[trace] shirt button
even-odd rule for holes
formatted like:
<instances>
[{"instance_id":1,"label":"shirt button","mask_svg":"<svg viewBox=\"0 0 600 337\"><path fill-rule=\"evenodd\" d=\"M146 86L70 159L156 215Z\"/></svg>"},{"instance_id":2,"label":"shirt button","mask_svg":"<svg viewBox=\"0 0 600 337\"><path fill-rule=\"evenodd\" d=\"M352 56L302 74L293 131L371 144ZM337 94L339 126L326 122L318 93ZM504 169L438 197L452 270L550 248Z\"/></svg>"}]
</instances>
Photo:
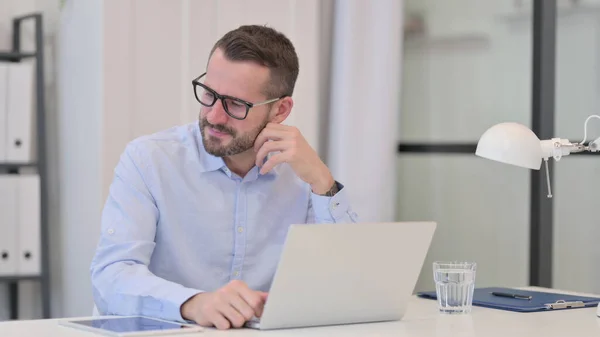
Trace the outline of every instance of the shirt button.
<instances>
[{"instance_id":1,"label":"shirt button","mask_svg":"<svg viewBox=\"0 0 600 337\"><path fill-rule=\"evenodd\" d=\"M244 231L244 228L242 227L238 227L237 230L240 234L241 233Z\"/></svg>"},{"instance_id":2,"label":"shirt button","mask_svg":"<svg viewBox=\"0 0 600 337\"><path fill-rule=\"evenodd\" d=\"M235 277L238 277L239 275L239 271L235 271L234 274Z\"/></svg>"},{"instance_id":3,"label":"shirt button","mask_svg":"<svg viewBox=\"0 0 600 337\"><path fill-rule=\"evenodd\" d=\"M113 228L111 228L107 230L108 234L110 234L111 235L115 233L113 232L115 232Z\"/></svg>"}]
</instances>

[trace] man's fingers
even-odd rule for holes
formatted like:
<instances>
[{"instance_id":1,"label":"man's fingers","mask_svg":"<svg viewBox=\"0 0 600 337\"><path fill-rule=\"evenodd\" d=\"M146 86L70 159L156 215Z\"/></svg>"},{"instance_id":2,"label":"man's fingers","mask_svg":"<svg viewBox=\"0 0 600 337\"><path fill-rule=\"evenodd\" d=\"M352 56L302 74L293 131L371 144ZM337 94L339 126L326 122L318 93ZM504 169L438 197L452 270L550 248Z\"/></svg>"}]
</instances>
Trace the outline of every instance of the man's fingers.
<instances>
[{"instance_id":1,"label":"man's fingers","mask_svg":"<svg viewBox=\"0 0 600 337\"><path fill-rule=\"evenodd\" d=\"M267 124L265 128L277 130L289 130L290 128L290 126L281 124L279 123L273 123L271 122Z\"/></svg>"},{"instance_id":2,"label":"man's fingers","mask_svg":"<svg viewBox=\"0 0 600 337\"><path fill-rule=\"evenodd\" d=\"M238 328L242 327L246 321L246 320L242 314L236 310L233 306L228 303L226 303L218 308L218 310L231 324L231 326Z\"/></svg>"},{"instance_id":3,"label":"man's fingers","mask_svg":"<svg viewBox=\"0 0 600 337\"><path fill-rule=\"evenodd\" d=\"M262 166L263 162L266 157L270 152L279 151L283 151L291 146L291 143L284 141L271 141L265 143L259 150L256 157L256 166Z\"/></svg>"},{"instance_id":4,"label":"man's fingers","mask_svg":"<svg viewBox=\"0 0 600 337\"><path fill-rule=\"evenodd\" d=\"M207 319L210 323L211 324L218 329L223 330L230 329L231 325L230 321L224 317L222 313L215 311L212 312L212 313L208 315Z\"/></svg>"},{"instance_id":5,"label":"man's fingers","mask_svg":"<svg viewBox=\"0 0 600 337\"><path fill-rule=\"evenodd\" d=\"M279 164L285 162L285 161L287 157L287 153L283 152L281 152L270 157L265 163L260 170L260 174L265 174L270 171L274 167Z\"/></svg>"},{"instance_id":6,"label":"man's fingers","mask_svg":"<svg viewBox=\"0 0 600 337\"><path fill-rule=\"evenodd\" d=\"M262 303L256 313L257 318L258 317L261 317L264 310L264 306L266 301L268 297L268 293L258 291L257 294L261 297Z\"/></svg>"},{"instance_id":7,"label":"man's fingers","mask_svg":"<svg viewBox=\"0 0 600 337\"><path fill-rule=\"evenodd\" d=\"M240 294L244 301L252 308L253 312L256 317L260 317L264 305L264 301L257 291L252 290L248 288L240 289Z\"/></svg>"},{"instance_id":8,"label":"man's fingers","mask_svg":"<svg viewBox=\"0 0 600 337\"><path fill-rule=\"evenodd\" d=\"M259 317L262 315L264 304L264 297L260 292L252 290L242 281L231 281L229 289L234 291L234 295L229 297L231 305L236 308L239 313L243 314L247 321L254 316Z\"/></svg>"},{"instance_id":9,"label":"man's fingers","mask_svg":"<svg viewBox=\"0 0 600 337\"><path fill-rule=\"evenodd\" d=\"M233 296L230 300L232 306L243 316L245 320L249 320L255 315L255 311L253 307L249 304L238 294L235 295L237 296Z\"/></svg>"},{"instance_id":10,"label":"man's fingers","mask_svg":"<svg viewBox=\"0 0 600 337\"><path fill-rule=\"evenodd\" d=\"M271 131L266 129L262 129L264 130L257 136L253 145L254 152L258 152L261 147L270 139L273 140L278 140L282 138L280 137L276 137L276 135Z\"/></svg>"},{"instance_id":11,"label":"man's fingers","mask_svg":"<svg viewBox=\"0 0 600 337\"><path fill-rule=\"evenodd\" d=\"M289 136L290 132L286 130L280 130L270 129L265 128L261 132L257 137L254 143L253 148L256 153L263 145L266 142L270 139L273 140L282 140Z\"/></svg>"},{"instance_id":12,"label":"man's fingers","mask_svg":"<svg viewBox=\"0 0 600 337\"><path fill-rule=\"evenodd\" d=\"M268 294L270 293L266 292L263 292L259 291L258 293L260 297L264 300L262 301L266 301L268 298Z\"/></svg>"}]
</instances>

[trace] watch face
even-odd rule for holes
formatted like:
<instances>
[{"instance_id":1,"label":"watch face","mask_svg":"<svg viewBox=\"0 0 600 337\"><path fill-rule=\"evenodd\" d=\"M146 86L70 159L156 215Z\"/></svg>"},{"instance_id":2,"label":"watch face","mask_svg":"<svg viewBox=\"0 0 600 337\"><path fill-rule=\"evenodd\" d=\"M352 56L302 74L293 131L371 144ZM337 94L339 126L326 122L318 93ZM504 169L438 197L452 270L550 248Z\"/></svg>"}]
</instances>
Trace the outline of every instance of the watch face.
<instances>
[{"instance_id":1,"label":"watch face","mask_svg":"<svg viewBox=\"0 0 600 337\"><path fill-rule=\"evenodd\" d=\"M333 182L335 183L333 185L327 193L326 191L326 196L328 196L330 197L335 195L339 190L337 182Z\"/></svg>"}]
</instances>

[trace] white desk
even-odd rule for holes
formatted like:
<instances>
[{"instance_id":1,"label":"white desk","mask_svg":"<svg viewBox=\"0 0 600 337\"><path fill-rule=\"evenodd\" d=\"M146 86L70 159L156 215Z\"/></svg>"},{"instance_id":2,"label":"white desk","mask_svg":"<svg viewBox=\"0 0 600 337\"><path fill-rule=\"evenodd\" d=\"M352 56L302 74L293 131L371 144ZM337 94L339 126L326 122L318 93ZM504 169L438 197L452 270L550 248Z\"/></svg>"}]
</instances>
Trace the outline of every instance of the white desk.
<instances>
[{"instance_id":1,"label":"white desk","mask_svg":"<svg viewBox=\"0 0 600 337\"><path fill-rule=\"evenodd\" d=\"M411 301L404 319L398 322L362 324L313 328L261 331L246 329L222 331L207 328L203 333L178 335L177 336L191 336L221 337L238 336L242 337L265 336L275 337L300 336L314 337L328 336L353 337L376 336L380 337L393 336L447 337L452 336L468 337L472 336L503 337L532 336L555 337L575 336L579 337L592 336L600 336L600 319L596 315L596 308L574 309L551 312L529 313L519 313L475 307L470 315L458 315L450 316L437 314L436 301L421 299L415 297ZM57 325L57 320L32 320L30 321L14 321L0 323L0 337L98 337L99 335Z\"/></svg>"}]
</instances>

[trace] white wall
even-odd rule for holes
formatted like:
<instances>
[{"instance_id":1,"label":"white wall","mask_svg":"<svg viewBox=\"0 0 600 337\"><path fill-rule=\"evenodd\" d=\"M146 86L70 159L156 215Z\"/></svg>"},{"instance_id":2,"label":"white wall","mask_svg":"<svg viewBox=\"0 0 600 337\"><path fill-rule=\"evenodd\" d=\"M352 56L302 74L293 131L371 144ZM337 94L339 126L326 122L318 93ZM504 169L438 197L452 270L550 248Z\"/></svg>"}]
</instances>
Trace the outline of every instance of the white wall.
<instances>
[{"instance_id":1,"label":"white wall","mask_svg":"<svg viewBox=\"0 0 600 337\"><path fill-rule=\"evenodd\" d=\"M102 57L103 46L102 39L104 35L102 17L103 9L102 0L91 1L68 1L62 12L60 26L60 50L58 58L59 75L59 102L60 110L58 132L59 136L61 239L60 245L53 248L60 250L60 258L61 269L59 283L62 295L54 300L61 300L61 310L54 315L60 316L91 315L91 288L88 271L94 249L99 223L102 198L102 185L100 164L102 160L100 155L104 145L102 135L104 128L102 117L104 109L103 91L104 92Z\"/></svg>"},{"instance_id":2,"label":"white wall","mask_svg":"<svg viewBox=\"0 0 600 337\"><path fill-rule=\"evenodd\" d=\"M400 109L400 86L402 51L402 25L403 1L395 0L337 0L334 6L334 21L332 45L331 100L328 113L330 114L328 149L329 167L337 180L348 186L348 197L362 222L388 222L394 220L396 204L395 176L396 170L397 128Z\"/></svg>"}]
</instances>

